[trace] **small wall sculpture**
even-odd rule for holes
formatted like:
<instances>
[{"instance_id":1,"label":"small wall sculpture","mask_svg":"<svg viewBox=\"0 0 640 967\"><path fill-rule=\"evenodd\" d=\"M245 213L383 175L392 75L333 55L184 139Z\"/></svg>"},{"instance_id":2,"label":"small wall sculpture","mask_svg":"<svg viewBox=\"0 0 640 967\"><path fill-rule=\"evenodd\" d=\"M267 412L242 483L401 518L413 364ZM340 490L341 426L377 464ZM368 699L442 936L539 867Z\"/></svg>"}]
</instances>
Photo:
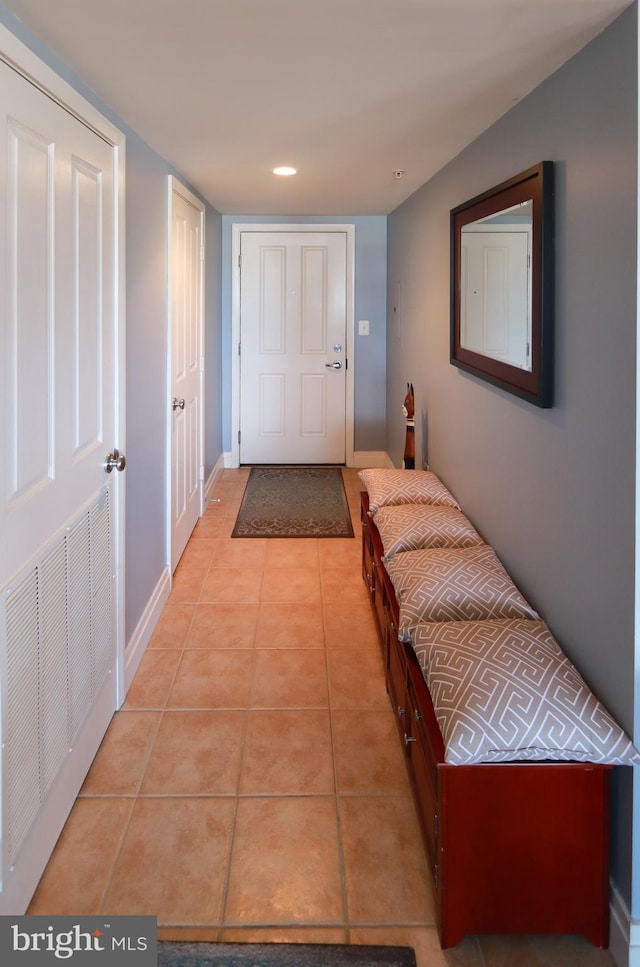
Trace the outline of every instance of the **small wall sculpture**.
<instances>
[{"instance_id":1,"label":"small wall sculpture","mask_svg":"<svg viewBox=\"0 0 640 967\"><path fill-rule=\"evenodd\" d=\"M403 469L415 469L415 430L414 407L414 392L412 383L407 383L407 392L404 400L402 409L406 420L406 429L405 446L403 464Z\"/></svg>"}]
</instances>

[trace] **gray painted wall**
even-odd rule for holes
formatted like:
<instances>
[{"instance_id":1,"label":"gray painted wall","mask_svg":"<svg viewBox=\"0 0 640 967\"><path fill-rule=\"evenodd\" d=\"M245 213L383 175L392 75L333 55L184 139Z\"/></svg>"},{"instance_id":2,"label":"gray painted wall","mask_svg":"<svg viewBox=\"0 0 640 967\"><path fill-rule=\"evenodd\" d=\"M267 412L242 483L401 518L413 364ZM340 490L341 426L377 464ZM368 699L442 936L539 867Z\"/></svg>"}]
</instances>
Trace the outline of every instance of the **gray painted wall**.
<instances>
[{"instance_id":1,"label":"gray painted wall","mask_svg":"<svg viewBox=\"0 0 640 967\"><path fill-rule=\"evenodd\" d=\"M126 316L126 457L126 537L125 541L126 595L126 642L130 639L160 577L166 558L166 512L167 490L164 459L166 454L167 280L167 205L161 201L167 194L167 170L165 165L144 143L128 136L126 164Z\"/></svg>"},{"instance_id":2,"label":"gray painted wall","mask_svg":"<svg viewBox=\"0 0 640 967\"><path fill-rule=\"evenodd\" d=\"M388 274L392 304L397 283L402 289L400 332L390 305L387 350L388 378L387 449L398 467L402 457L405 430L399 416L406 380L413 380L416 393L416 451L441 476L532 603L539 610L595 692L631 734L634 722L634 599L636 270L637 32L635 6L478 139L388 218ZM542 411L454 368L449 362L449 210L457 205L542 160L556 161L556 275L555 408ZM631 770L618 769L614 780L612 873L623 896L630 903L632 877ZM635 863L634 913L640 913L640 864Z\"/></svg>"},{"instance_id":3,"label":"gray painted wall","mask_svg":"<svg viewBox=\"0 0 640 967\"><path fill-rule=\"evenodd\" d=\"M166 526L167 486L163 470L167 456L166 429L167 408L166 375L168 346L167 333L167 176L176 172L137 137L127 134L126 191L127 369L126 380L127 408L126 571L126 639L128 643L153 593L166 561ZM206 265L205 272L205 479L220 456L221 395L220 378L220 264L221 216L209 206L205 216Z\"/></svg>"},{"instance_id":4,"label":"gray painted wall","mask_svg":"<svg viewBox=\"0 0 640 967\"><path fill-rule=\"evenodd\" d=\"M223 216L222 268L223 274L222 302L223 346L223 450L231 451L231 409L232 321L231 308L232 276L231 253L232 225L242 223L267 224L355 224L355 319L368 319L371 325L369 337L355 335L355 376L354 380L355 410L355 436L354 449L380 451L385 449L386 292L386 216L325 217L312 216Z\"/></svg>"},{"instance_id":5,"label":"gray painted wall","mask_svg":"<svg viewBox=\"0 0 640 967\"><path fill-rule=\"evenodd\" d=\"M166 491L165 470L167 455L166 429L167 291L167 180L170 173L188 184L166 161L157 155L122 119L0 3L0 21L110 120L126 135L126 435L126 593L125 610L126 638L128 643L151 597L166 564ZM220 394L220 287L221 215L208 205L206 217L207 256L205 274L207 371L206 376L206 467L212 469L220 454L221 399Z\"/></svg>"}]
</instances>

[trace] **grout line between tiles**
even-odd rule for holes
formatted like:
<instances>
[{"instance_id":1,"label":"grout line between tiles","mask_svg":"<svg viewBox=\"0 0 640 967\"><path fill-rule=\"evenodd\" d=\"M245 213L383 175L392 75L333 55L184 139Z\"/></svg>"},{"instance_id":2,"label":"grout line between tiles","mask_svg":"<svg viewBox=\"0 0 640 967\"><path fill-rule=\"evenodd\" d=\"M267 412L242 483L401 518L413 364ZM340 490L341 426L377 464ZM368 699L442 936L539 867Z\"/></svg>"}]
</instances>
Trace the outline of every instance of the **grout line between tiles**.
<instances>
[{"instance_id":1,"label":"grout line between tiles","mask_svg":"<svg viewBox=\"0 0 640 967\"><path fill-rule=\"evenodd\" d=\"M249 702L255 674L255 659L251 665L251 681L247 695L247 707L244 711L243 731L236 779L235 794L235 800L229 835L227 851L225 874L221 892L219 914L220 932L217 936L221 937L224 926L231 872L232 857L235 844L236 829L240 798L240 787L246 749L249 715L248 717ZM258 623L259 606L258 606L253 631L252 652L255 656L255 651ZM264 566L263 564L261 583L264 576Z\"/></svg>"},{"instance_id":2,"label":"grout line between tiles","mask_svg":"<svg viewBox=\"0 0 640 967\"><path fill-rule=\"evenodd\" d=\"M105 887L99 903L99 910L103 911L119 862L138 801L141 797L141 791L146 773L161 726L166 708L161 708L153 737L149 743L143 766L140 772L140 776L132 807L131 807L127 821L123 829L119 845L114 857L110 872L106 880ZM167 694L167 700L170 693L170 688ZM176 675L180 661L176 667Z\"/></svg>"},{"instance_id":3,"label":"grout line between tiles","mask_svg":"<svg viewBox=\"0 0 640 967\"><path fill-rule=\"evenodd\" d=\"M231 867L235 838L237 819L240 800L240 786L245 754L248 725L248 709L244 709L243 733L236 780L235 801L230 827L224 881L222 886L219 913L220 932L224 928L229 885L231 874Z\"/></svg>"},{"instance_id":4,"label":"grout line between tiles","mask_svg":"<svg viewBox=\"0 0 640 967\"><path fill-rule=\"evenodd\" d=\"M345 939L348 944L351 939L349 920L349 907L346 862L340 804L337 754L335 737L334 722L333 693L327 651L326 616L326 606L324 586L321 569L320 580L321 610L323 629L325 669L327 681L327 691L329 707L329 724L334 782L334 800L336 820L339 872L342 894L342 908L345 925Z\"/></svg>"},{"instance_id":5,"label":"grout line between tiles","mask_svg":"<svg viewBox=\"0 0 640 967\"><path fill-rule=\"evenodd\" d=\"M118 846L115 852L109 873L105 879L105 884L98 905L98 913L106 912L105 907L107 898L116 873L124 845L136 807L138 799L136 795L132 802L126 822L123 827Z\"/></svg>"}]
</instances>

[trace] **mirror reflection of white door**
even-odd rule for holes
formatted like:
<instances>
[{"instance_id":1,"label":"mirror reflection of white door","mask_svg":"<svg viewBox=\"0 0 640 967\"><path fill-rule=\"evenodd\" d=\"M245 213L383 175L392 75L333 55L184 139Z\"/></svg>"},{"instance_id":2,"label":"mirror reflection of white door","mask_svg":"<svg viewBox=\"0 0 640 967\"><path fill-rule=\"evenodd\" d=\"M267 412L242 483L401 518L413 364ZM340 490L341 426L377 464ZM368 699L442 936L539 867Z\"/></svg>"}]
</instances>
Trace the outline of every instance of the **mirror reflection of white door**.
<instances>
[{"instance_id":1,"label":"mirror reflection of white door","mask_svg":"<svg viewBox=\"0 0 640 967\"><path fill-rule=\"evenodd\" d=\"M170 459L170 560L172 573L176 567L203 508L204 471L203 460L203 300L204 232L204 205L172 176L169 180L169 283L170 287L169 304L170 353L169 380Z\"/></svg>"},{"instance_id":2,"label":"mirror reflection of white door","mask_svg":"<svg viewBox=\"0 0 640 967\"><path fill-rule=\"evenodd\" d=\"M0 60L0 359L3 371L0 386L0 572L1 794L2 812L0 914L24 912L115 709L123 643L118 636L122 602L122 570L117 566L123 534L119 528L124 484L124 460L113 452L123 445L118 387L123 386L118 327L118 164L115 144L125 140L89 108L91 123L106 133L101 136ZM105 472L106 455L111 455L111 473Z\"/></svg>"},{"instance_id":3,"label":"mirror reflection of white door","mask_svg":"<svg viewBox=\"0 0 640 967\"><path fill-rule=\"evenodd\" d=\"M240 321L240 463L344 464L346 455L347 305L347 235L342 232L241 232Z\"/></svg>"},{"instance_id":4,"label":"mirror reflection of white door","mask_svg":"<svg viewBox=\"0 0 640 967\"><path fill-rule=\"evenodd\" d=\"M531 370L531 327L530 232L524 231L471 231L464 229L462 233L461 258L460 341L463 347L523 369Z\"/></svg>"}]
</instances>

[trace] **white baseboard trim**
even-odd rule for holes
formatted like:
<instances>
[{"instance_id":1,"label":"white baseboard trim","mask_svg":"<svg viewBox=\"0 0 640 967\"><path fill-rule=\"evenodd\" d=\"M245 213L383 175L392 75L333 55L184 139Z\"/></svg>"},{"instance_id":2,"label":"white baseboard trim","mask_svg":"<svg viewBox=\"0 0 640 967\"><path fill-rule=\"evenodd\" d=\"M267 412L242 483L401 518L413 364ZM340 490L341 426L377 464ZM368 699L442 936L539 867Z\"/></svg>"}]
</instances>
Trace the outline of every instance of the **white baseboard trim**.
<instances>
[{"instance_id":1,"label":"white baseboard trim","mask_svg":"<svg viewBox=\"0 0 640 967\"><path fill-rule=\"evenodd\" d=\"M392 469L394 466L386 451L354 451L353 458L353 466L356 468L387 468Z\"/></svg>"},{"instance_id":2,"label":"white baseboard trim","mask_svg":"<svg viewBox=\"0 0 640 967\"><path fill-rule=\"evenodd\" d=\"M612 885L611 890L610 913L610 942L609 951L617 967L640 967L640 922L632 920L626 905L618 892Z\"/></svg>"},{"instance_id":3,"label":"white baseboard trim","mask_svg":"<svg viewBox=\"0 0 640 967\"><path fill-rule=\"evenodd\" d=\"M209 499L222 472L226 465L225 460L225 454L221 454L208 477L205 483L204 494L205 503Z\"/></svg>"},{"instance_id":4,"label":"white baseboard trim","mask_svg":"<svg viewBox=\"0 0 640 967\"><path fill-rule=\"evenodd\" d=\"M125 649L124 662L124 691L125 697L141 661L171 591L171 577L170 568L166 566L133 633Z\"/></svg>"},{"instance_id":5,"label":"white baseboard trim","mask_svg":"<svg viewBox=\"0 0 640 967\"><path fill-rule=\"evenodd\" d=\"M393 464L388 455L385 451L354 451L352 467L357 468L380 467L393 468ZM237 456L232 452L225 452L223 455L225 469L237 469L239 465L237 461Z\"/></svg>"}]
</instances>

